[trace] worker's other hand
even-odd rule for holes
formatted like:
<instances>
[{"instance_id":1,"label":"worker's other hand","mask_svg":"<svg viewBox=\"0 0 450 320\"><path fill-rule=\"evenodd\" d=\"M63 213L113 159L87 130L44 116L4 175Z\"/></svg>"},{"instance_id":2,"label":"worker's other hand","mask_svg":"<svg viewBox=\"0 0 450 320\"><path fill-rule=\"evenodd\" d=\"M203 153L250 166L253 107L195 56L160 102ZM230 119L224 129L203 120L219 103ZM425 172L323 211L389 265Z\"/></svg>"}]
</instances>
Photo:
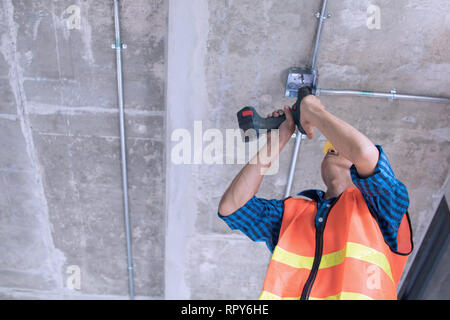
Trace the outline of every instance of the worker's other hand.
<instances>
[{"instance_id":1,"label":"worker's other hand","mask_svg":"<svg viewBox=\"0 0 450 320\"><path fill-rule=\"evenodd\" d=\"M313 95L307 95L302 101L300 107L300 122L302 127L307 135L308 139L314 139L314 129L317 127L313 123L313 113L320 110L325 110L325 108L321 102L320 99Z\"/></svg>"},{"instance_id":2,"label":"worker's other hand","mask_svg":"<svg viewBox=\"0 0 450 320\"><path fill-rule=\"evenodd\" d=\"M286 116L286 120L280 125L279 129L279 133L280 143L284 145L285 144L287 143L292 136L295 130L295 125L293 117L291 110L289 106L284 106L284 110L278 109L280 110L275 111L267 116L268 118L273 117L277 117L281 116L285 114Z\"/></svg>"}]
</instances>

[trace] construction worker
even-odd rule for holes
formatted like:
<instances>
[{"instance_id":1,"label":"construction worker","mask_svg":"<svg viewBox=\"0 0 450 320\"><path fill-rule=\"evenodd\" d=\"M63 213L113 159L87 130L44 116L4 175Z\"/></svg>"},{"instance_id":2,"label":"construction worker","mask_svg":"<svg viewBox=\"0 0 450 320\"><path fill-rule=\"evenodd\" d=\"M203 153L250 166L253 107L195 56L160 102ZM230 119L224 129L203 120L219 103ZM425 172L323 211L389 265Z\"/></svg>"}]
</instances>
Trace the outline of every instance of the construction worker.
<instances>
[{"instance_id":1,"label":"construction worker","mask_svg":"<svg viewBox=\"0 0 450 320\"><path fill-rule=\"evenodd\" d=\"M270 150L270 133L266 145L257 155L257 161L248 163L234 179L220 201L218 215L234 230L238 229L254 241L265 241L272 255L259 299L397 299L397 287L408 256L413 248L411 227L408 214L409 200L407 189L402 182L397 179L381 146L373 144L367 137L350 125L327 111L319 99L313 95L308 95L300 102L301 124L309 139L313 139L315 127L329 140L324 149L325 155L321 164L321 176L328 190L306 190L293 197L282 200L267 200L255 196L263 179L264 165L259 158L260 152L269 152L272 162L290 139L295 129L293 117L289 107L273 112L273 118L286 114L286 119L279 128L279 150Z\"/></svg>"}]
</instances>

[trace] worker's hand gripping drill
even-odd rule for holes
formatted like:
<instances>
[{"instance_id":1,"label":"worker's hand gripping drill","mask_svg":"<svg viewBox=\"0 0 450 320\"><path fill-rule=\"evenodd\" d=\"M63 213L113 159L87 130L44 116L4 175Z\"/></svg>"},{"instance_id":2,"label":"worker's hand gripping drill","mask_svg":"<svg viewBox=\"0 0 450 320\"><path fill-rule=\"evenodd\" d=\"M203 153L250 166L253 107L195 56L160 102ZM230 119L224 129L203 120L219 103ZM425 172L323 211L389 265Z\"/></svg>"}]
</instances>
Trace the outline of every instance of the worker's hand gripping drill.
<instances>
[{"instance_id":1,"label":"worker's hand gripping drill","mask_svg":"<svg viewBox=\"0 0 450 320\"><path fill-rule=\"evenodd\" d=\"M267 116L267 119L273 118L284 117L285 119L278 128L278 133L279 141L282 147L290 140L292 136L295 131L295 126L296 126L294 121L292 112L290 106L284 106L284 109L277 110ZM269 142L271 138L271 131L267 131L267 138Z\"/></svg>"},{"instance_id":2,"label":"worker's hand gripping drill","mask_svg":"<svg viewBox=\"0 0 450 320\"><path fill-rule=\"evenodd\" d=\"M308 134L308 138L311 135L305 131L302 125L301 118L301 108L300 108L302 100L307 96L312 94L310 87L301 87L298 92L298 99L291 109L287 108L286 107L285 112L280 112L281 110L274 112L272 117L263 118L256 112L255 108L248 106L240 110L237 114L240 129L244 130L243 131L245 143L251 140L255 137L259 137L259 130L264 129L268 130L275 129L281 129L280 126L287 119L286 114L289 112L288 120L291 120L291 115L294 123L302 134ZM286 122L285 126L288 126L290 121Z\"/></svg>"}]
</instances>

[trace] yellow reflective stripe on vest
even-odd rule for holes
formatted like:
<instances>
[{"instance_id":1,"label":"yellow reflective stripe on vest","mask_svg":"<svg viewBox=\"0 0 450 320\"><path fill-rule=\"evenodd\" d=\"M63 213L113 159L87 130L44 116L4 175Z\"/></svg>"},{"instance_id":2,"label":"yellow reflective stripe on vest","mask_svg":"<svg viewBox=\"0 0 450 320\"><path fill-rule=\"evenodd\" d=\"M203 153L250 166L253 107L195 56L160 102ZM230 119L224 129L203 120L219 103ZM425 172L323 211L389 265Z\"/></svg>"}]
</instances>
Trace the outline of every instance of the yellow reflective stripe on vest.
<instances>
[{"instance_id":1,"label":"yellow reflective stripe on vest","mask_svg":"<svg viewBox=\"0 0 450 320\"><path fill-rule=\"evenodd\" d=\"M370 297L359 293L351 292L341 292L335 295L322 298L310 297L308 298L311 300L374 300ZM260 300L300 300L300 296L298 297L281 297L279 296L263 290L259 297Z\"/></svg>"},{"instance_id":2,"label":"yellow reflective stripe on vest","mask_svg":"<svg viewBox=\"0 0 450 320\"><path fill-rule=\"evenodd\" d=\"M351 292L341 292L336 295L325 297L323 298L309 297L310 300L374 300L370 297L359 293Z\"/></svg>"},{"instance_id":3,"label":"yellow reflective stripe on vest","mask_svg":"<svg viewBox=\"0 0 450 320\"><path fill-rule=\"evenodd\" d=\"M389 262L384 254L374 249L361 244L351 242L347 242L345 248L338 251L323 255L318 269L329 268L341 264L345 258L352 258L371 263L381 268L388 276L394 282ZM272 260L288 265L295 268L300 268L311 269L313 263L314 257L300 256L287 251L277 246L272 256Z\"/></svg>"},{"instance_id":4,"label":"yellow reflective stripe on vest","mask_svg":"<svg viewBox=\"0 0 450 320\"><path fill-rule=\"evenodd\" d=\"M266 291L262 291L259 297L259 300L300 300L300 296L298 297L281 297L272 293Z\"/></svg>"},{"instance_id":5,"label":"yellow reflective stripe on vest","mask_svg":"<svg viewBox=\"0 0 450 320\"><path fill-rule=\"evenodd\" d=\"M278 246L276 246L274 250L274 252L272 256L272 260L283 263L295 268L300 268L311 269L313 264L314 258L315 257L310 257L297 255L285 250Z\"/></svg>"}]
</instances>

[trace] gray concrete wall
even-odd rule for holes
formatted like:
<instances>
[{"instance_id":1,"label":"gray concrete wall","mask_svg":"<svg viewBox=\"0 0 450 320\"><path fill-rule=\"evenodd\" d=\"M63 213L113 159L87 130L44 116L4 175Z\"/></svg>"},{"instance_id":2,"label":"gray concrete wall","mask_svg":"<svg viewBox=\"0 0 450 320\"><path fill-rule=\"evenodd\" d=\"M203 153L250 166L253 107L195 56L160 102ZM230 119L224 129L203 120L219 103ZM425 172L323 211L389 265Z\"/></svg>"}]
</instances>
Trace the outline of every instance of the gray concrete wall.
<instances>
[{"instance_id":1,"label":"gray concrete wall","mask_svg":"<svg viewBox=\"0 0 450 320\"><path fill-rule=\"evenodd\" d=\"M75 298L79 297L126 298L128 293L121 171L116 79L115 51L110 48L114 40L113 1L45 0L38 1L18 0L1 0L0 5L0 90L2 97L0 104L0 211L0 296L14 298ZM165 95L165 42L167 23L167 3L163 1L128 1L122 2L122 36L129 48L123 52L130 208L137 297L162 298L164 294L164 282ZM79 266L81 281L79 291L66 288L71 265ZM79 23L73 17L72 5L80 9Z\"/></svg>"},{"instance_id":2,"label":"gray concrete wall","mask_svg":"<svg viewBox=\"0 0 450 320\"><path fill-rule=\"evenodd\" d=\"M168 125L167 156L176 143L169 140L171 131L183 127L192 132L194 120L202 120L203 130L210 128L237 128L236 112L245 105L255 105L262 115L293 101L283 98L286 72L289 67L310 64L317 21L314 17L320 6L320 1L256 1L252 0L218 1L196 0L188 4L184 1L170 1L168 47ZM349 1L329 1L332 18L325 22L319 59L320 87L330 89L368 89L388 92L394 87L402 93L448 96L450 64L448 45L450 26L450 8L447 0L429 1ZM168 225L166 255L166 296L170 298L229 299L253 299L258 298L270 256L265 244L251 242L237 231L232 231L216 216L219 199L243 165L176 165L167 161L167 179ZM365 134L374 142L383 146L399 179L407 186L411 201L410 210L415 240L418 245L442 196L444 183L449 177L449 105L346 97L321 97L330 112L348 122ZM295 175L292 193L309 188L326 189L320 177L320 165L325 138L317 132L316 137L302 145ZM270 199L283 197L294 142L281 153L279 174L265 178L257 196ZM366 24L368 7L373 3L381 8L381 30L369 30Z\"/></svg>"},{"instance_id":3,"label":"gray concrete wall","mask_svg":"<svg viewBox=\"0 0 450 320\"><path fill-rule=\"evenodd\" d=\"M223 193L242 165L175 164L171 158L176 142L171 139L175 130L184 129L193 134L195 121L202 121L202 129L236 129L236 112L244 105L254 105L263 115L294 101L283 98L286 72L289 67L309 65L317 21L313 14L319 9L320 1L276 0L121 0L122 39L129 47L123 51L129 188L137 298L253 299L258 298L270 256L265 244L252 242L236 231L231 231L217 216L217 206ZM79 298L124 299L128 294L120 160L115 61L112 1L50 0L0 0L0 148L0 298ZM395 86L399 93L448 95L450 66L450 5L444 0L423 1L351 0L330 2L331 19L326 21L319 59L320 87L339 89L369 89L389 92ZM411 201L410 212L417 248L442 196L445 183L449 177L450 105L340 97L321 97L328 110L363 132L374 142L383 146L399 179L407 185ZM320 176L320 165L325 138L317 132L316 138L302 143L292 193L308 188L325 188ZM294 142L281 153L279 173L265 178L258 196L271 199L283 197ZM366 25L367 7L373 3L381 8L381 30L369 30ZM81 289L68 289L68 267L78 266L81 273ZM74 5L80 8L79 26L67 9Z\"/></svg>"}]
</instances>

